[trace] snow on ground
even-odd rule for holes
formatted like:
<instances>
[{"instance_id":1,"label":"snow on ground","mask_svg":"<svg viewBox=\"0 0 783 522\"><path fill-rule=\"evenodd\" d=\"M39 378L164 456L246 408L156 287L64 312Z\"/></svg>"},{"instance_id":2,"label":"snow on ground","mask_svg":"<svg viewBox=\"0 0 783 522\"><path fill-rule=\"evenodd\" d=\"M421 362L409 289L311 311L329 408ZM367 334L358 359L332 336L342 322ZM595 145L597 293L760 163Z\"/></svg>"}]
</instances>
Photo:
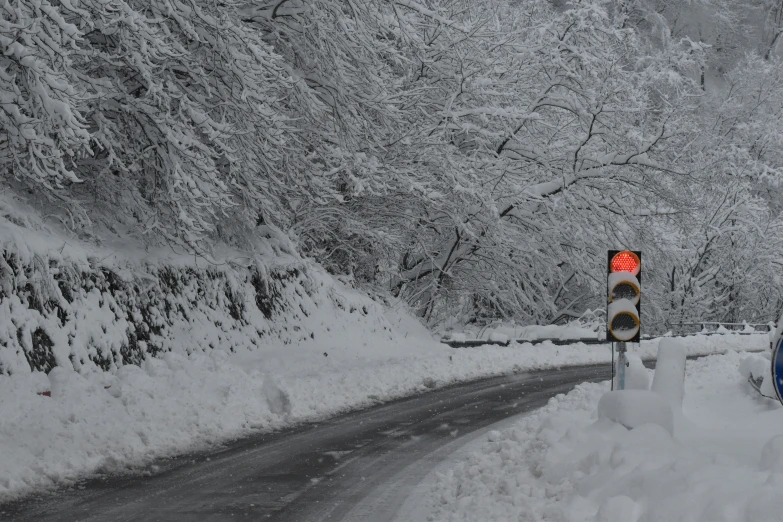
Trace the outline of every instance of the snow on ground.
<instances>
[{"instance_id":1,"label":"snow on ground","mask_svg":"<svg viewBox=\"0 0 783 522\"><path fill-rule=\"evenodd\" d=\"M478 326L474 324L462 325L455 325L448 322L443 326L440 333L442 338L457 341L477 339L493 341L521 340L530 341L549 339L605 339L605 323L603 318L604 310L597 311L587 311L584 315L565 324L541 325L520 325L513 321L497 321L485 326ZM723 326L706 328L700 332L692 331L693 334L700 334L717 333L722 334L740 331L747 334L756 333L768 333L768 326L759 325L755 327L746 323L742 329L729 330Z\"/></svg>"},{"instance_id":2,"label":"snow on ground","mask_svg":"<svg viewBox=\"0 0 783 522\"><path fill-rule=\"evenodd\" d=\"M0 448L0 501L53 485L66 484L89 474L138 467L154 458L179 453L262 430L275 429L451 384L510 372L609 361L612 357L607 345L556 346L550 343L452 349L440 343L402 308L383 306L298 256L287 238L268 226L258 228L259 242L250 253L216 248L214 263L158 249L145 250L130 240L91 244L67 236L0 195ZM711 353L717 350L767 347L767 336L724 335L719 342L709 336L691 339L691 353ZM651 358L656 353L657 341L644 341L638 354Z\"/></svg>"},{"instance_id":3,"label":"snow on ground","mask_svg":"<svg viewBox=\"0 0 783 522\"><path fill-rule=\"evenodd\" d=\"M549 404L506 430L490 432L483 447L435 478L422 520L455 521L670 522L778 522L783 512L783 410L778 402L761 397L750 386L738 368L747 354L734 351L687 362L683 410L674 410L674 437L657 424L645 424L631 430L605 419L598 420L596 410L600 398L608 391L609 383L579 385L571 393L553 398Z\"/></svg>"},{"instance_id":4,"label":"snow on ground","mask_svg":"<svg viewBox=\"0 0 783 522\"><path fill-rule=\"evenodd\" d=\"M384 337L364 331L357 325L335 325L316 343L265 347L261 350L196 352L189 355L173 353L145 360L140 366L125 365L113 372L78 372L58 366L48 375L40 372L0 375L0 498L7 499L41 487L66 484L89 473L120 470L148 463L150 459L261 430L278 428L461 381L524 370L609 361L611 356L607 346L586 345L556 346L550 344L454 349L433 341L423 327L401 311L386 310L386 317L395 330ZM741 347L763 349L767 336L728 336L694 339L690 348L706 353ZM656 342L643 343L642 352L648 355L655 353ZM49 390L51 397L38 394Z\"/></svg>"},{"instance_id":5,"label":"snow on ground","mask_svg":"<svg viewBox=\"0 0 783 522\"><path fill-rule=\"evenodd\" d=\"M460 331L452 330L444 333L444 337L456 340L477 339L500 341L511 339L521 339L531 341L541 339L597 339L599 334L603 334L602 323L596 321L591 324L581 324L578 320L566 325L519 325L513 322L493 324L485 327L477 327L473 325L460 326Z\"/></svg>"}]
</instances>

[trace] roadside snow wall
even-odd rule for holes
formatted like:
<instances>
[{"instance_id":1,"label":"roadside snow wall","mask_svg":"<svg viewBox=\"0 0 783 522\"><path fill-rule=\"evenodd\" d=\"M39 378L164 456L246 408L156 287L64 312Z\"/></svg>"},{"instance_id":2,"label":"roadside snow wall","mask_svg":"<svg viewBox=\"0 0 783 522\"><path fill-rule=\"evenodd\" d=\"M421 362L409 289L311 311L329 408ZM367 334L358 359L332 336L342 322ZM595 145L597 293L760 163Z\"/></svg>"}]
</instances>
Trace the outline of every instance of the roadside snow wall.
<instances>
[{"instance_id":1,"label":"roadside snow wall","mask_svg":"<svg viewBox=\"0 0 783 522\"><path fill-rule=\"evenodd\" d=\"M36 371L49 372L56 366L71 367L78 371L91 365L108 372L127 364L140 364L145 358L167 352L193 353L215 349L227 351L252 350L263 344L284 345L313 341L336 324L386 336L390 331L381 306L335 281L315 265L298 257L280 233L262 226L259 233L268 244L268 254L242 258L242 252L224 257L245 262L214 264L181 256L113 255L112 250L93 248L53 237L20 226L0 217L0 375Z\"/></svg>"}]
</instances>

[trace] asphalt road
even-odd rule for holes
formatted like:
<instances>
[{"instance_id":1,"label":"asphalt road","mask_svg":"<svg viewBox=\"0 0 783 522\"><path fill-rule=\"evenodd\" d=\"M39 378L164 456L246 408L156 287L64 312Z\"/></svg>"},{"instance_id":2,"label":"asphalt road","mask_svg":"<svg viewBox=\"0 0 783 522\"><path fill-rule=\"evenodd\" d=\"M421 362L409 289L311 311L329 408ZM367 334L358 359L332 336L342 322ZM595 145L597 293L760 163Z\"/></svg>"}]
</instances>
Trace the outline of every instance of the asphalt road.
<instances>
[{"instance_id":1,"label":"asphalt road","mask_svg":"<svg viewBox=\"0 0 783 522\"><path fill-rule=\"evenodd\" d=\"M316 424L308 424L279 432L253 436L207 452L164 460L138 474L90 479L74 487L0 506L0 521L206 521L271 520L291 522L347 520L381 522L393 519L406 498L427 473L457 448L496 423L544 405L551 397L568 391L579 382L609 380L611 367L606 364L507 376L454 386L344 415Z\"/></svg>"}]
</instances>

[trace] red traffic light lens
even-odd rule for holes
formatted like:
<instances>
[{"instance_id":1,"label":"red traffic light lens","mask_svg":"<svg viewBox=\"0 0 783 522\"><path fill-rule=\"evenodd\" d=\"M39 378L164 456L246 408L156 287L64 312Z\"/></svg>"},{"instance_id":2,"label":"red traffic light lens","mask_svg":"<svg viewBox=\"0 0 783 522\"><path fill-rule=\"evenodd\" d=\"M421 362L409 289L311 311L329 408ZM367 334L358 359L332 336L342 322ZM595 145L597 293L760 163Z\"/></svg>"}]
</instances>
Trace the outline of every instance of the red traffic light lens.
<instances>
[{"instance_id":1,"label":"red traffic light lens","mask_svg":"<svg viewBox=\"0 0 783 522\"><path fill-rule=\"evenodd\" d=\"M621 251L612 258L610 266L611 268L611 272L629 272L635 275L638 274L641 262L637 255L629 251Z\"/></svg>"}]
</instances>

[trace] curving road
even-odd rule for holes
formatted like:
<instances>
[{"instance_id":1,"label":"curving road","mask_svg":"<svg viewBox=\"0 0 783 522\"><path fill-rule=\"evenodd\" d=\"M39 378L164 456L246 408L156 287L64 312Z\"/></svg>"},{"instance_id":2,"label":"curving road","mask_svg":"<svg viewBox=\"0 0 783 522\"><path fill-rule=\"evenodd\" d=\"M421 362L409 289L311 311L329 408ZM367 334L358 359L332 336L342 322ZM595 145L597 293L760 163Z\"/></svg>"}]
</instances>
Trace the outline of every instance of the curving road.
<instances>
[{"instance_id":1,"label":"curving road","mask_svg":"<svg viewBox=\"0 0 783 522\"><path fill-rule=\"evenodd\" d=\"M610 365L583 366L500 377L450 387L344 415L316 424L308 424L275 433L261 434L206 452L165 460L137 475L86 480L75 487L0 506L0 519L14 521L173 521L207 521L270 520L291 522L328 520L381 522L394 519L402 503L426 474L456 449L487 430L489 426L544 405L549 398L568 391L580 382L609 380Z\"/></svg>"}]
</instances>

